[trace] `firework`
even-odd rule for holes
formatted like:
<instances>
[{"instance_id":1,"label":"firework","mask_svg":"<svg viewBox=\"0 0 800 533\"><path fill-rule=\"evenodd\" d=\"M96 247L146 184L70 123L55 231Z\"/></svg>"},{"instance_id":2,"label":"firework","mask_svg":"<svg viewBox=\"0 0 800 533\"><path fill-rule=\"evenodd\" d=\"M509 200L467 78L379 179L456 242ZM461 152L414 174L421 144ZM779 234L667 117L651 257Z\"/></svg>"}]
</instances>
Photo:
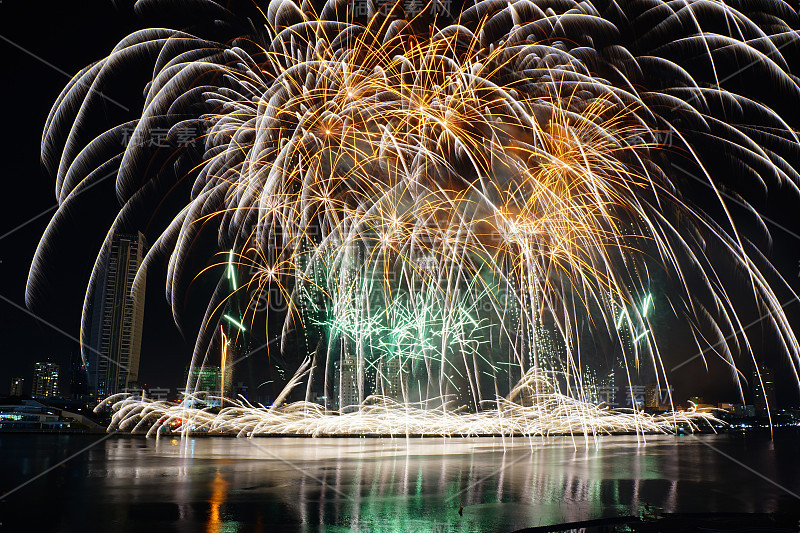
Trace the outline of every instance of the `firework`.
<instances>
[{"instance_id":1,"label":"firework","mask_svg":"<svg viewBox=\"0 0 800 533\"><path fill-rule=\"evenodd\" d=\"M797 132L768 101L738 90L741 76L759 76L789 108L800 103L800 91L783 54L800 46L796 17L782 2L763 2L754 14L720 1L627 2L624 14L615 2L482 1L454 13L435 1L412 13L401 2L301 4L276 0L250 23L210 2L225 40L157 29L134 33L103 60L79 73L64 91L50 114L43 140L43 158L56 176L60 209L46 231L30 272L28 302L32 306L45 275L47 247L78 195L113 167L122 208L107 237L127 228L134 214L158 204L166 193L192 183L184 206L158 236L144 264L168 254L167 293L177 323L183 326L182 296L195 276L218 278L196 342L193 366L222 356L229 380L230 342L258 330L270 339L279 313L280 351L300 368L270 409L239 403L212 414L195 410L198 427L249 434L282 433L542 434L551 431L663 430L668 420L608 412L591 405L598 400L586 338L613 356L629 385L631 372L647 366L658 383L668 380L650 318L655 302L647 287L655 270L673 283L668 307L689 322L700 350L713 344L735 370L737 355L752 353L739 316L741 305L768 310L768 322L797 372L798 344L775 292L790 289L767 262L739 231L732 204L745 204L763 226L763 220L725 177L732 171L765 187L778 183L797 192ZM144 57L154 58L141 115L96 136L85 123L113 76ZM185 418L186 401L176 406L126 399L116 403L118 425ZM735 302L715 271L719 264L738 266L750 290L749 303ZM219 259L200 272L189 267L201 236L216 233ZM713 208L697 208L698 184L679 174L678 159L714 197ZM550 398L523 406L542 392L530 376L552 371ZM285 309L254 310L250 302L264 298L286 301ZM304 385L306 402L277 407ZM311 405L314 390L338 416ZM167 131L166 146L152 146L155 130ZM91 282L84 310L85 331L94 288ZM731 157L723 163L706 155L722 151ZM454 426L448 412L468 409ZM411 430L389 429L401 418ZM743 72L730 67L749 60ZM92 280L102 266L101 250Z\"/></svg>"},{"instance_id":2,"label":"firework","mask_svg":"<svg viewBox=\"0 0 800 533\"><path fill-rule=\"evenodd\" d=\"M149 436L178 433L200 433L243 436L276 435L334 436L341 435L470 437L492 435L533 437L537 436L582 434L595 437L619 432L642 433L671 433L682 427L691 431L719 422L711 411L674 412L655 416L632 410L614 410L600 407L552 391L552 382L542 373L532 372L525 376L514 392L535 391L525 403L501 398L493 406L470 413L461 408L451 409L444 401L440 408L431 409L426 403L399 403L384 396L369 396L358 409L347 412L330 412L318 404L302 401L283 406L254 406L245 400L210 397L204 394L187 396L181 404L176 404L123 394L108 397L98 408L107 404L113 407L114 415L109 429L145 433ZM220 401L222 408L203 408L188 406Z\"/></svg>"}]
</instances>

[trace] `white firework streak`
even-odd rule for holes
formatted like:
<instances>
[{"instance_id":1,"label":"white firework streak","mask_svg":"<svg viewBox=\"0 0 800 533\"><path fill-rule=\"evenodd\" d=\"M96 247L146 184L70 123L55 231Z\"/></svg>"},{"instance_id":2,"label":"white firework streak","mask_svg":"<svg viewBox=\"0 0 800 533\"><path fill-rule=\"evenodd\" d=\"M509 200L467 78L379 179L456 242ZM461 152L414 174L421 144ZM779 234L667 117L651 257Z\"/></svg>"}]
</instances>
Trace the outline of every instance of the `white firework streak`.
<instances>
[{"instance_id":1,"label":"white firework streak","mask_svg":"<svg viewBox=\"0 0 800 533\"><path fill-rule=\"evenodd\" d=\"M681 426L691 431L720 422L711 411L692 411L653 415L634 410L609 409L568 397L553 390L551 383L542 373L530 372L512 393L512 398L528 391L527 401L521 402L501 398L491 407L475 412L466 412L462 409L448 409L446 400L440 408L431 409L424 403L397 402L384 396L370 396L354 411L332 412L315 403L300 401L281 407L254 406L244 399L236 400L210 396L203 393L187 395L182 403L176 404L123 394L110 397L96 408L102 410L106 404L113 408L114 414L109 430L145 434L150 437L174 434L236 435L242 437L277 435L318 437L351 435L427 437L521 436L526 437L581 434L593 437L615 433L672 433ZM222 401L222 408L198 408L189 406L215 400Z\"/></svg>"},{"instance_id":2,"label":"white firework streak","mask_svg":"<svg viewBox=\"0 0 800 533\"><path fill-rule=\"evenodd\" d=\"M269 433L544 434L554 432L656 431L711 415L673 414L659 417L596 408L580 339L590 336L621 352L628 385L633 371L649 365L659 384L668 380L648 316L650 271L658 267L676 287L669 306L689 322L699 348L719 342L722 356L734 370L738 353L753 356L738 310L715 269L721 264L741 269L752 306L769 311L768 322L797 375L799 344L775 292L792 290L742 233L725 199L734 196L767 229L754 207L720 179L701 153L710 149L728 152L740 172L767 188L768 179L797 192L797 130L768 105L720 86L720 58L745 57L759 64L760 75L792 102L800 102L800 90L780 49L799 44L795 16L780 2L763 2L761 17L750 17L721 1L631 2L623 15L614 4L564 3L562 11L536 0L480 1L451 18L403 14L402 3L369 4L369 17L357 17L346 3L329 1L316 14L311 3L271 2L263 25L225 44L159 28L138 32L120 43L110 56L78 74L60 96L48 120L43 140L43 159L55 175L60 208L43 237L29 276L28 305L35 305L47 270L46 252L76 197L110 165L118 165L117 194L124 204L97 259L84 310L84 332L88 330L89 304L113 232L125 230L131 216L185 180L192 182L189 202L158 235L144 266L169 253L166 293L178 325L182 323L181 300L191 279L225 269L206 310L192 365L213 359L227 308L244 294L277 294L287 301L281 350L297 334L310 359L279 397L283 400L305 379L306 401L261 409L241 401L216 413L144 400L109 400L116 411L113 425L125 429L158 428L175 419L191 419L198 428L251 435ZM108 78L143 55L156 57L141 117L92 137L84 126ZM713 191L721 216L712 216L693 205L689 186L669 175L672 156L690 161ZM314 379L339 406L345 401L339 366L352 357L360 408L334 415L309 402ZM215 230L221 259L199 273L187 268L200 233ZM153 150L154 130L167 128L171 143L191 128L202 128L201 149ZM269 331L270 313L249 312L227 319L243 330L262 324ZM693 78L678 52L688 47L711 75ZM544 370L558 376L549 397L532 385ZM727 35L704 31L700 21L724 21ZM112 154L125 128L132 128L121 153ZM234 13L225 14L232 29L242 22Z\"/></svg>"}]
</instances>

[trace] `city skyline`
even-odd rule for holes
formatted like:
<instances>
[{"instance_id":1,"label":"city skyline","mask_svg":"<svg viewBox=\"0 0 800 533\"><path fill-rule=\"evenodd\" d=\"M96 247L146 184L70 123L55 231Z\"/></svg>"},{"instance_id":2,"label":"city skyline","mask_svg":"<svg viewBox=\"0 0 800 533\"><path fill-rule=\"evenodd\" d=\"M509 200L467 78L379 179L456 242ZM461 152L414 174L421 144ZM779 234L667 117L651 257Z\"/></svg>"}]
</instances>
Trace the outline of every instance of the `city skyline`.
<instances>
[{"instance_id":1,"label":"city skyline","mask_svg":"<svg viewBox=\"0 0 800 533\"><path fill-rule=\"evenodd\" d=\"M710 382L715 380L706 379L702 376L703 368L702 358L695 358L692 363L697 365L695 371L685 373L686 366L675 372L684 372L683 376L676 384L681 395L688 395L699 389L707 388L712 390L702 392L707 396L715 396L721 400L729 400L736 392L728 386L724 387L721 392L715 392L713 389L722 385ZM184 359L175 363L171 375L170 381L179 380L182 372L183 362L193 347L190 337L182 341L177 341L178 335L174 328L161 325L158 327L163 331L170 331L169 336L175 344L171 345L178 348L169 347L165 351L169 353L183 353L181 357L175 356L175 359ZM161 290L150 283L149 291L157 296L147 300L154 303L148 307L148 316L158 317L158 322L168 323L168 320L162 320L170 316L169 310L165 308L161 294ZM778 372L778 381L784 380L783 383L778 383L776 387L778 396L782 400L786 397L785 404L796 403L797 393L793 388L787 372ZM774 367L781 368L782 362L777 358L776 351L770 347L753 346L755 350L762 352L759 358L776 359L768 362ZM798 266L792 256L781 259L778 253L779 262L783 265L781 269L789 281L796 279L792 274L792 269ZM686 359L692 359L695 355L684 348L678 347L670 350L668 356L673 357L679 363ZM33 328L39 332L45 331L45 335L34 335L30 338L43 337L59 337L59 333L45 325L39 325L34 321L32 321ZM75 342L65 339L64 343L68 343L74 347L60 349L53 356L62 358L62 366L66 367L64 361L75 348ZM144 381L157 384L159 374L158 370L150 370L149 376L145 367ZM149 361L164 359L159 350L153 349L149 357ZM710 362L713 371L718 375L726 371L723 365L713 370L715 364L712 358ZM779 209L774 215L782 222L780 218L784 210ZM73 326L69 328L59 328L66 331L77 331L74 327L74 316L73 318ZM114 40L113 29L109 29L108 40ZM86 58L90 57L92 50L86 49ZM777 228L776 238L780 238L781 232ZM787 308L787 312L794 312L790 304ZM126 20L125 24L120 24L120 28L131 22ZM159 345L155 340L151 340L154 346ZM66 289L60 289L68 292L76 288ZM743 325L748 324L753 321L743 321ZM750 388L749 384L744 387L749 392ZM786 227L792 227L787 223L782 225ZM745 373L749 375L748 369L743 369ZM775 247L780 250L785 249L777 246ZM753 329L760 327L757 323ZM147 335L144 342L148 342ZM155 317L149 320L156 321ZM11 373L20 373L12 370ZM253 345L258 347L258 342ZM54 342L48 339L48 343ZM87 270L83 269L84 275ZM60 344L60 340L55 342ZM142 365L147 366L146 362Z\"/></svg>"},{"instance_id":2,"label":"city skyline","mask_svg":"<svg viewBox=\"0 0 800 533\"><path fill-rule=\"evenodd\" d=\"M0 1L4 120L0 135L6 205L0 212L0 529L39 531L113 530L302 533L524 533L532 531L785 532L800 529L800 18L800 0L97 0L46 3Z\"/></svg>"}]
</instances>

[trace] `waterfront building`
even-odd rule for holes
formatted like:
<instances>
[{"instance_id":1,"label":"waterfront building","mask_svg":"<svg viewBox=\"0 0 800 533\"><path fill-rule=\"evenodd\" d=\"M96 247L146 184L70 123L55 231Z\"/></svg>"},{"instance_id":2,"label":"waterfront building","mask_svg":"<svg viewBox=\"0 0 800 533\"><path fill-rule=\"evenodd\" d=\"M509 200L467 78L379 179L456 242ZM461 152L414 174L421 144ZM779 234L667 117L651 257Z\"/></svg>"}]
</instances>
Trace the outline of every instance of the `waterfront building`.
<instances>
[{"instance_id":1,"label":"waterfront building","mask_svg":"<svg viewBox=\"0 0 800 533\"><path fill-rule=\"evenodd\" d=\"M87 397L89 392L88 385L88 378L87 367L81 356L80 352L73 352L70 356L69 379L71 398L82 398Z\"/></svg>"},{"instance_id":2,"label":"waterfront building","mask_svg":"<svg viewBox=\"0 0 800 533\"><path fill-rule=\"evenodd\" d=\"M617 396L618 388L612 384L604 384L597 387L597 402L600 404L604 404L610 407L618 407Z\"/></svg>"},{"instance_id":3,"label":"waterfront building","mask_svg":"<svg viewBox=\"0 0 800 533\"><path fill-rule=\"evenodd\" d=\"M36 398L57 397L59 392L59 365L54 363L46 362L35 363L32 387L32 396Z\"/></svg>"},{"instance_id":4,"label":"waterfront building","mask_svg":"<svg viewBox=\"0 0 800 533\"><path fill-rule=\"evenodd\" d=\"M392 356L382 365L383 369L383 394L396 401L403 402L403 370L399 356Z\"/></svg>"},{"instance_id":5,"label":"waterfront building","mask_svg":"<svg viewBox=\"0 0 800 533\"><path fill-rule=\"evenodd\" d=\"M70 421L62 417L60 410L48 407L36 401L30 400L23 400L20 404L6 405L0 405L0 430L55 430L68 429L70 426Z\"/></svg>"},{"instance_id":6,"label":"waterfront building","mask_svg":"<svg viewBox=\"0 0 800 533\"><path fill-rule=\"evenodd\" d=\"M134 235L119 233L114 235L103 266L102 273L96 284L91 312L91 325L87 358L90 389L99 399L137 387L144 309L146 272L141 269L146 251L145 237L140 233ZM137 275L141 276L140 282L133 285Z\"/></svg>"},{"instance_id":7,"label":"waterfront building","mask_svg":"<svg viewBox=\"0 0 800 533\"><path fill-rule=\"evenodd\" d=\"M732 404L730 410L731 415L736 418L752 418L756 416L756 411L753 405L736 404Z\"/></svg>"},{"instance_id":8,"label":"waterfront building","mask_svg":"<svg viewBox=\"0 0 800 533\"><path fill-rule=\"evenodd\" d=\"M236 382L233 388L233 397L239 400L239 396L240 396L246 399L248 398L248 394L249 388L244 382Z\"/></svg>"},{"instance_id":9,"label":"waterfront building","mask_svg":"<svg viewBox=\"0 0 800 533\"><path fill-rule=\"evenodd\" d=\"M23 390L24 378L18 377L12 378L10 389L9 396L22 396Z\"/></svg>"},{"instance_id":10,"label":"waterfront building","mask_svg":"<svg viewBox=\"0 0 800 533\"><path fill-rule=\"evenodd\" d=\"M187 382L188 392L192 393L197 392L205 392L215 395L219 395L221 391L221 370L219 366L206 365L204 366L187 366L185 372L185 384Z\"/></svg>"},{"instance_id":11,"label":"waterfront building","mask_svg":"<svg viewBox=\"0 0 800 533\"><path fill-rule=\"evenodd\" d=\"M776 402L774 380L772 368L761 365L758 370L753 372L753 378L752 382L753 390L753 404L758 415L766 415L768 411L774 411L776 408Z\"/></svg>"},{"instance_id":12,"label":"waterfront building","mask_svg":"<svg viewBox=\"0 0 800 533\"><path fill-rule=\"evenodd\" d=\"M668 410L670 406L670 402L674 391L673 387L661 387L656 383L652 383L646 386L644 396L644 407L650 411L655 411Z\"/></svg>"},{"instance_id":13,"label":"waterfront building","mask_svg":"<svg viewBox=\"0 0 800 533\"><path fill-rule=\"evenodd\" d=\"M342 360L334 362L334 395L333 408L343 411L354 411L361 402L359 390L357 370L357 364L354 355L347 353Z\"/></svg>"}]
</instances>

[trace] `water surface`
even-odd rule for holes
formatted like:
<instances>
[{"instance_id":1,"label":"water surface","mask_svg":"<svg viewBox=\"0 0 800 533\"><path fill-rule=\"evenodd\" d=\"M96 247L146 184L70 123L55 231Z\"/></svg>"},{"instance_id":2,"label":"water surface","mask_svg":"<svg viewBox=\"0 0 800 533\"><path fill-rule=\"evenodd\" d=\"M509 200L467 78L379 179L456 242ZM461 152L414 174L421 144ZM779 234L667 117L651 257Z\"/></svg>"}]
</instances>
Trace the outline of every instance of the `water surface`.
<instances>
[{"instance_id":1,"label":"water surface","mask_svg":"<svg viewBox=\"0 0 800 533\"><path fill-rule=\"evenodd\" d=\"M290 438L235 439L230 438L150 439L115 436L98 443L98 436L19 435L0 435L0 493L7 492L93 443L87 450L0 501L0 531L24 526L28 531L180 531L235 532L239 531L292 532L507 532L522 528L604 517L638 514L645 501L668 512L787 512L796 510L800 501L788 492L800 494L800 437L742 437L729 435L688 437L650 436L645 444L634 436L611 436L587 441L567 438L509 439L324 439Z\"/></svg>"}]
</instances>

